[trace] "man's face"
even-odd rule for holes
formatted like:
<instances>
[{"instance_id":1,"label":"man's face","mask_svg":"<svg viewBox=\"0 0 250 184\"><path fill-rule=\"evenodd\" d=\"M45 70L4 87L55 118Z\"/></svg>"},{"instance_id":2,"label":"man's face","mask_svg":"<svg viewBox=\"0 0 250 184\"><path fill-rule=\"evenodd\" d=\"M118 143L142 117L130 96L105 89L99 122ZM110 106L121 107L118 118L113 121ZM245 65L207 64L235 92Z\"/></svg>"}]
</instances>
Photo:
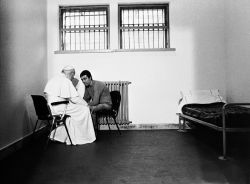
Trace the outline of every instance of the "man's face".
<instances>
[{"instance_id":1,"label":"man's face","mask_svg":"<svg viewBox=\"0 0 250 184\"><path fill-rule=\"evenodd\" d=\"M83 75L81 78L82 81L87 88L89 86L91 82L91 78L87 78L89 77L87 75Z\"/></svg>"},{"instance_id":2,"label":"man's face","mask_svg":"<svg viewBox=\"0 0 250 184\"><path fill-rule=\"evenodd\" d=\"M74 78L75 74L75 72L71 70L66 70L68 71L64 71L65 76L70 80L72 80Z\"/></svg>"}]
</instances>

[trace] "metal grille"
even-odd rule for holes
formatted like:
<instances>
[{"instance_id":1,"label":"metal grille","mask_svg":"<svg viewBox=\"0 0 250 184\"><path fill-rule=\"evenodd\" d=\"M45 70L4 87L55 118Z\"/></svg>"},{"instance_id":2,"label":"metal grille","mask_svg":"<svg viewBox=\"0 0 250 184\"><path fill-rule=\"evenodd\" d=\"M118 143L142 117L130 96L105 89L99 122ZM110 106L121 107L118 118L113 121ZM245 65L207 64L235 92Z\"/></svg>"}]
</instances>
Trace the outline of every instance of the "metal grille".
<instances>
[{"instance_id":1,"label":"metal grille","mask_svg":"<svg viewBox=\"0 0 250 184\"><path fill-rule=\"evenodd\" d=\"M108 11L108 6L85 6L83 7L60 7L60 46L61 50L65 51L86 50L104 50L109 48L109 34Z\"/></svg>"},{"instance_id":2,"label":"metal grille","mask_svg":"<svg viewBox=\"0 0 250 184\"><path fill-rule=\"evenodd\" d=\"M119 6L119 23L120 49L150 49L169 48L169 34L168 11L168 3L163 5L128 5L130 6L122 5Z\"/></svg>"}]
</instances>

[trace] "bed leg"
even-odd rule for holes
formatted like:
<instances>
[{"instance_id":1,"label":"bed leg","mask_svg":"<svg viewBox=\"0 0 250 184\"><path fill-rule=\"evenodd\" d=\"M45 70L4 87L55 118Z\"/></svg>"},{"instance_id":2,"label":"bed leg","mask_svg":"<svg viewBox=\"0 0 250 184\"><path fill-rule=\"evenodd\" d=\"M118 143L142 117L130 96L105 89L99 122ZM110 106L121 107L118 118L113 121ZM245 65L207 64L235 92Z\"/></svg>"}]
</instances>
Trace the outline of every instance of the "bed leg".
<instances>
[{"instance_id":1,"label":"bed leg","mask_svg":"<svg viewBox=\"0 0 250 184\"><path fill-rule=\"evenodd\" d=\"M223 131L223 155L218 157L220 158L218 159L223 160L227 160L226 153L226 133L227 132Z\"/></svg>"},{"instance_id":2,"label":"bed leg","mask_svg":"<svg viewBox=\"0 0 250 184\"><path fill-rule=\"evenodd\" d=\"M183 128L182 128L184 132L188 131L186 129L186 121L187 120L183 119Z\"/></svg>"},{"instance_id":3,"label":"bed leg","mask_svg":"<svg viewBox=\"0 0 250 184\"><path fill-rule=\"evenodd\" d=\"M223 128L222 132L223 140L223 155L218 157L220 158L218 159L223 160L227 160L226 153L226 137L225 122L225 115L223 115Z\"/></svg>"},{"instance_id":4,"label":"bed leg","mask_svg":"<svg viewBox=\"0 0 250 184\"><path fill-rule=\"evenodd\" d=\"M179 116L179 127L178 131L181 131L181 118L179 114L178 118Z\"/></svg>"},{"instance_id":5,"label":"bed leg","mask_svg":"<svg viewBox=\"0 0 250 184\"><path fill-rule=\"evenodd\" d=\"M222 141L223 147L223 155L218 158L221 160L227 160L226 154L227 152L227 148L226 133L226 115L225 111L226 105L224 105L222 109L222 139L223 143Z\"/></svg>"},{"instance_id":6,"label":"bed leg","mask_svg":"<svg viewBox=\"0 0 250 184\"><path fill-rule=\"evenodd\" d=\"M185 121L186 120L179 115L179 127L178 131L181 132L186 132L186 128L185 123L186 125ZM181 123L182 120L183 123Z\"/></svg>"}]
</instances>

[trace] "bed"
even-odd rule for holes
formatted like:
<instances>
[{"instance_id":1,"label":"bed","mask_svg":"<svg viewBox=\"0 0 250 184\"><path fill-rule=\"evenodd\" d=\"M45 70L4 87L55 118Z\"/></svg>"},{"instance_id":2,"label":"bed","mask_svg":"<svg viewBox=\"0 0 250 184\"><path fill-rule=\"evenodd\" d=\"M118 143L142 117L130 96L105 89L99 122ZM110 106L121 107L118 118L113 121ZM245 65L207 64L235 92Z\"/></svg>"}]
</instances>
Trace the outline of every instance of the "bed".
<instances>
[{"instance_id":1,"label":"bed","mask_svg":"<svg viewBox=\"0 0 250 184\"><path fill-rule=\"evenodd\" d=\"M186 132L186 121L203 125L218 131L222 132L222 146L223 154L218 158L222 160L227 160L226 150L227 152L226 132L243 132L250 131L250 103L228 103L223 99L218 90L198 90L192 91L181 91L181 97L179 101L179 106L177 114L179 118L179 132Z\"/></svg>"}]
</instances>

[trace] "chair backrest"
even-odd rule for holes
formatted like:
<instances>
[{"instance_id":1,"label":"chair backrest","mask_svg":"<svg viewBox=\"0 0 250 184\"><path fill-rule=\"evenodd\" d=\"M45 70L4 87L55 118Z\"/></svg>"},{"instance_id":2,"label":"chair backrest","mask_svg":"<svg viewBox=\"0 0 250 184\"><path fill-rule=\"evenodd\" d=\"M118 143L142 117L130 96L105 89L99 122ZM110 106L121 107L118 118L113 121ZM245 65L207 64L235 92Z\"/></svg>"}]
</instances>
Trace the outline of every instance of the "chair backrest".
<instances>
[{"instance_id":1,"label":"chair backrest","mask_svg":"<svg viewBox=\"0 0 250 184\"><path fill-rule=\"evenodd\" d=\"M116 116L118 113L121 100L121 95L119 91L112 91L110 92L112 103L112 109L116 112Z\"/></svg>"},{"instance_id":2,"label":"chair backrest","mask_svg":"<svg viewBox=\"0 0 250 184\"><path fill-rule=\"evenodd\" d=\"M52 117L50 109L47 103L47 101L44 96L40 95L31 95L35 109L36 115L37 115L39 119L48 119Z\"/></svg>"}]
</instances>

